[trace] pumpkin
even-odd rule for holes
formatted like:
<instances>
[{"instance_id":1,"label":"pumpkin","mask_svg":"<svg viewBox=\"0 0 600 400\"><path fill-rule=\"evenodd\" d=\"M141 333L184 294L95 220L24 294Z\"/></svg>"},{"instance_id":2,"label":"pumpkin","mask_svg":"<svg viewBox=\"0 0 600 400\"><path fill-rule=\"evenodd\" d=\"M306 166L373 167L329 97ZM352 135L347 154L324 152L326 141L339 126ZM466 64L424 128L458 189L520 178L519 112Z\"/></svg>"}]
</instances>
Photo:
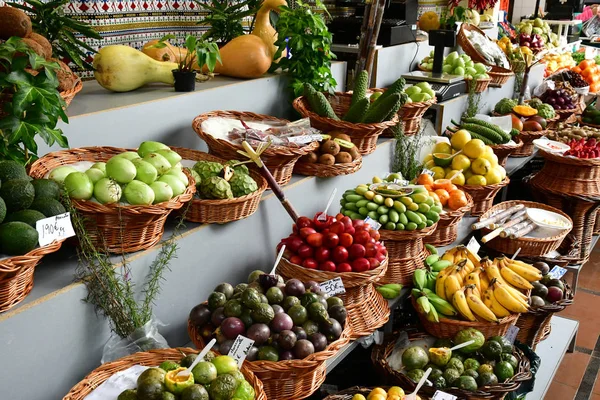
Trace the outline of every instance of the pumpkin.
<instances>
[{"instance_id":1,"label":"pumpkin","mask_svg":"<svg viewBox=\"0 0 600 400\"><path fill-rule=\"evenodd\" d=\"M152 47L160 41L156 40L152 40L144 44L142 51L143 53L158 61L162 61L173 62L177 63L182 62L185 58L187 54L187 49L174 46L166 41L165 43L166 47L158 48Z\"/></svg>"},{"instance_id":2,"label":"pumpkin","mask_svg":"<svg viewBox=\"0 0 600 400\"><path fill-rule=\"evenodd\" d=\"M517 114L518 115L525 117L530 117L537 114L538 113L537 109L534 108L526 105L518 105L514 107L513 108L513 112Z\"/></svg>"},{"instance_id":3,"label":"pumpkin","mask_svg":"<svg viewBox=\"0 0 600 400\"><path fill-rule=\"evenodd\" d=\"M253 35L243 35L235 38L220 49L222 64L217 62L214 71L216 73L231 77L248 79L260 77L267 72L271 65L272 61L272 55L269 50L269 48L260 37ZM208 68L204 67L205 73Z\"/></svg>"},{"instance_id":4,"label":"pumpkin","mask_svg":"<svg viewBox=\"0 0 600 400\"><path fill-rule=\"evenodd\" d=\"M141 52L128 46L120 45L110 45L101 48L94 58L93 66L94 68L94 76L100 85L109 90L117 92L125 92L137 89L149 83L159 82L172 85L174 81L172 70L177 69L177 63L157 61Z\"/></svg>"}]
</instances>

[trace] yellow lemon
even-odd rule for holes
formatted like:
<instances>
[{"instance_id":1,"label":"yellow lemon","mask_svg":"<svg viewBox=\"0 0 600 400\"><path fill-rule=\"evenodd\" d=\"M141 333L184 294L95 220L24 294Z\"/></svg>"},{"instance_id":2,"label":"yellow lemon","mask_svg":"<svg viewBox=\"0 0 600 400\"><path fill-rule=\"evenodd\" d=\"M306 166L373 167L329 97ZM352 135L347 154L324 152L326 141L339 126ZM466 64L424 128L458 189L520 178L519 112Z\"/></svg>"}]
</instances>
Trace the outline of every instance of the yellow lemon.
<instances>
[{"instance_id":1,"label":"yellow lemon","mask_svg":"<svg viewBox=\"0 0 600 400\"><path fill-rule=\"evenodd\" d=\"M482 156L486 150L486 146L484 142L479 139L472 139L466 143L463 148L463 153L470 158L474 159L478 158Z\"/></svg>"},{"instance_id":2,"label":"yellow lemon","mask_svg":"<svg viewBox=\"0 0 600 400\"><path fill-rule=\"evenodd\" d=\"M492 147L487 146L486 149L485 153L480 157L486 159L487 159L493 167L498 166L498 158L491 148Z\"/></svg>"},{"instance_id":3,"label":"yellow lemon","mask_svg":"<svg viewBox=\"0 0 600 400\"><path fill-rule=\"evenodd\" d=\"M452 163L451 165L453 170L459 170L463 171L467 169L471 166L471 162L469 158L464 154L458 154L453 158Z\"/></svg>"},{"instance_id":4,"label":"yellow lemon","mask_svg":"<svg viewBox=\"0 0 600 400\"><path fill-rule=\"evenodd\" d=\"M445 176L445 175L449 173L449 172L453 170L452 169L451 167L448 167L444 168L444 178Z\"/></svg>"},{"instance_id":5,"label":"yellow lemon","mask_svg":"<svg viewBox=\"0 0 600 400\"><path fill-rule=\"evenodd\" d=\"M431 160L427 161L424 165L424 168L426 168L430 170L432 170L432 168L436 166L436 165L433 160Z\"/></svg>"},{"instance_id":6,"label":"yellow lemon","mask_svg":"<svg viewBox=\"0 0 600 400\"><path fill-rule=\"evenodd\" d=\"M472 169L469 169L465 171L464 170L463 174L466 180L467 178L467 181L470 177L474 175L472 171L470 170Z\"/></svg>"},{"instance_id":7,"label":"yellow lemon","mask_svg":"<svg viewBox=\"0 0 600 400\"><path fill-rule=\"evenodd\" d=\"M352 398L351 400L366 400L366 398L361 394L355 394Z\"/></svg>"},{"instance_id":8,"label":"yellow lemon","mask_svg":"<svg viewBox=\"0 0 600 400\"><path fill-rule=\"evenodd\" d=\"M384 399L387 397L387 393L383 388L377 387L370 392L367 398L367 400L372 400L374 396L381 395L385 397L383 397Z\"/></svg>"},{"instance_id":9,"label":"yellow lemon","mask_svg":"<svg viewBox=\"0 0 600 400\"><path fill-rule=\"evenodd\" d=\"M471 166L471 170L476 174L482 175L486 175L492 168L491 162L484 158L477 158L472 162Z\"/></svg>"},{"instance_id":10,"label":"yellow lemon","mask_svg":"<svg viewBox=\"0 0 600 400\"><path fill-rule=\"evenodd\" d=\"M452 154L452 148L450 144L446 142L438 142L434 147L432 153L437 153Z\"/></svg>"},{"instance_id":11,"label":"yellow lemon","mask_svg":"<svg viewBox=\"0 0 600 400\"><path fill-rule=\"evenodd\" d=\"M401 397L397 395L389 395L389 393L386 400L401 400Z\"/></svg>"},{"instance_id":12,"label":"yellow lemon","mask_svg":"<svg viewBox=\"0 0 600 400\"><path fill-rule=\"evenodd\" d=\"M434 180L441 179L445 177L445 173L444 168L437 166L435 167L434 167L430 170L434 173L433 178Z\"/></svg>"},{"instance_id":13,"label":"yellow lemon","mask_svg":"<svg viewBox=\"0 0 600 400\"><path fill-rule=\"evenodd\" d=\"M486 178L484 176L480 175L472 175L471 177L467 179L467 185L471 185L484 186L487 184Z\"/></svg>"},{"instance_id":14,"label":"yellow lemon","mask_svg":"<svg viewBox=\"0 0 600 400\"><path fill-rule=\"evenodd\" d=\"M404 396L405 394L404 390L400 387L396 386L392 386L388 391L388 396L391 395Z\"/></svg>"},{"instance_id":15,"label":"yellow lemon","mask_svg":"<svg viewBox=\"0 0 600 400\"><path fill-rule=\"evenodd\" d=\"M431 154L427 154L423 160L424 163L429 161L432 160L433 160L433 155Z\"/></svg>"},{"instance_id":16,"label":"yellow lemon","mask_svg":"<svg viewBox=\"0 0 600 400\"><path fill-rule=\"evenodd\" d=\"M486 181L488 185L500 183L503 179L500 170L496 168L492 168L485 176Z\"/></svg>"},{"instance_id":17,"label":"yellow lemon","mask_svg":"<svg viewBox=\"0 0 600 400\"><path fill-rule=\"evenodd\" d=\"M451 145L453 149L458 150L462 150L466 143L468 143L471 139L471 135L467 130L461 129L452 135L451 140Z\"/></svg>"},{"instance_id":18,"label":"yellow lemon","mask_svg":"<svg viewBox=\"0 0 600 400\"><path fill-rule=\"evenodd\" d=\"M387 394L375 394L375 395L367 397L367 400L387 400Z\"/></svg>"},{"instance_id":19,"label":"yellow lemon","mask_svg":"<svg viewBox=\"0 0 600 400\"><path fill-rule=\"evenodd\" d=\"M505 168L499 165L495 167L500 173L502 179L500 180L504 180L506 177L506 172Z\"/></svg>"},{"instance_id":20,"label":"yellow lemon","mask_svg":"<svg viewBox=\"0 0 600 400\"><path fill-rule=\"evenodd\" d=\"M451 179L451 182L456 185L464 185L466 180L464 174L460 171L456 170L452 170L444 177L447 179Z\"/></svg>"},{"instance_id":21,"label":"yellow lemon","mask_svg":"<svg viewBox=\"0 0 600 400\"><path fill-rule=\"evenodd\" d=\"M376 176L375 175L372 179L372 183L382 183L383 181L380 177Z\"/></svg>"}]
</instances>

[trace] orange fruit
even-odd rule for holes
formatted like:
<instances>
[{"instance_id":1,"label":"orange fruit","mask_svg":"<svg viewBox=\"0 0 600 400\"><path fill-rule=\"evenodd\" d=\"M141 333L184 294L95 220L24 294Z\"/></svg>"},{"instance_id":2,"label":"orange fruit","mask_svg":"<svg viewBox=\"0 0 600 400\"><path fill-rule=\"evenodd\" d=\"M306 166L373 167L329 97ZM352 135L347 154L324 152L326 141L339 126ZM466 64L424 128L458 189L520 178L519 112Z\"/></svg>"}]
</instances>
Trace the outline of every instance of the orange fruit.
<instances>
[{"instance_id":1,"label":"orange fruit","mask_svg":"<svg viewBox=\"0 0 600 400\"><path fill-rule=\"evenodd\" d=\"M454 190L449 196L448 203L448 207L454 210L458 209L467 205L468 201L463 191L459 190Z\"/></svg>"},{"instance_id":2,"label":"orange fruit","mask_svg":"<svg viewBox=\"0 0 600 400\"><path fill-rule=\"evenodd\" d=\"M581 68L577 67L575 67L571 70L576 73L581 74L582 71Z\"/></svg>"},{"instance_id":3,"label":"orange fruit","mask_svg":"<svg viewBox=\"0 0 600 400\"><path fill-rule=\"evenodd\" d=\"M582 72L582 76L586 78L590 77L594 72L594 70L590 67L586 67Z\"/></svg>"},{"instance_id":4,"label":"orange fruit","mask_svg":"<svg viewBox=\"0 0 600 400\"><path fill-rule=\"evenodd\" d=\"M433 187L435 190L440 189L446 189L453 183L448 179L439 179L434 182Z\"/></svg>"},{"instance_id":5,"label":"orange fruit","mask_svg":"<svg viewBox=\"0 0 600 400\"><path fill-rule=\"evenodd\" d=\"M450 197L450 196L446 190L444 189L436 189L435 192L439 198L441 203L443 207L444 206L446 205Z\"/></svg>"},{"instance_id":6,"label":"orange fruit","mask_svg":"<svg viewBox=\"0 0 600 400\"><path fill-rule=\"evenodd\" d=\"M425 188L428 192L434 189L433 188L431 185L430 185L425 184L425 185L422 186Z\"/></svg>"},{"instance_id":7,"label":"orange fruit","mask_svg":"<svg viewBox=\"0 0 600 400\"><path fill-rule=\"evenodd\" d=\"M434 182L433 177L428 174L420 174L417 179L417 184L422 185L428 185L430 186L434 184Z\"/></svg>"}]
</instances>

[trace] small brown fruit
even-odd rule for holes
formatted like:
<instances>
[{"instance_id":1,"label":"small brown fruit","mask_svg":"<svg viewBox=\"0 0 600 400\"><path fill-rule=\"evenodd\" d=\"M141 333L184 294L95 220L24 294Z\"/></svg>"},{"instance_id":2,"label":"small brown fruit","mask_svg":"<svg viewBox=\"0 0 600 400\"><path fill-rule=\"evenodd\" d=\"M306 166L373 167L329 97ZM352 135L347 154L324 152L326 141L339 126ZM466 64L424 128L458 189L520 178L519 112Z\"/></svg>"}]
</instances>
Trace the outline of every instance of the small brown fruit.
<instances>
[{"instance_id":1,"label":"small brown fruit","mask_svg":"<svg viewBox=\"0 0 600 400\"><path fill-rule=\"evenodd\" d=\"M338 154L340 150L340 147L338 143L337 143L333 140L330 139L323 142L322 143L320 148L321 152L322 153L326 154L330 154L334 156Z\"/></svg>"},{"instance_id":2,"label":"small brown fruit","mask_svg":"<svg viewBox=\"0 0 600 400\"><path fill-rule=\"evenodd\" d=\"M350 163L354 160L353 159L349 152L343 151L342 151L338 153L335 158L336 163L340 163L341 164L346 163Z\"/></svg>"},{"instance_id":3,"label":"small brown fruit","mask_svg":"<svg viewBox=\"0 0 600 400\"><path fill-rule=\"evenodd\" d=\"M21 37L23 38L29 35L32 31L32 25L31 20L27 14L16 8L8 6L0 7L0 39L6 40L13 36Z\"/></svg>"},{"instance_id":4,"label":"small brown fruit","mask_svg":"<svg viewBox=\"0 0 600 400\"><path fill-rule=\"evenodd\" d=\"M32 49L36 54L45 59L47 59L46 55L47 55L45 50L44 47L34 40L30 38L21 38L22 42L24 43Z\"/></svg>"},{"instance_id":5,"label":"small brown fruit","mask_svg":"<svg viewBox=\"0 0 600 400\"><path fill-rule=\"evenodd\" d=\"M340 133L333 138L336 139L340 139L351 142L351 140L350 136L344 133Z\"/></svg>"},{"instance_id":6,"label":"small brown fruit","mask_svg":"<svg viewBox=\"0 0 600 400\"><path fill-rule=\"evenodd\" d=\"M52 47L49 41L43 36L37 33L33 32L32 32L26 37L29 39L33 40L39 44L43 49L44 50L45 58L48 59L52 56Z\"/></svg>"},{"instance_id":7,"label":"small brown fruit","mask_svg":"<svg viewBox=\"0 0 600 400\"><path fill-rule=\"evenodd\" d=\"M357 147L355 146L349 149L348 148L348 153L351 155L353 160L356 160L360 155L360 153Z\"/></svg>"},{"instance_id":8,"label":"small brown fruit","mask_svg":"<svg viewBox=\"0 0 600 400\"><path fill-rule=\"evenodd\" d=\"M75 85L77 81L77 76L75 75L67 64L55 58L51 58L50 60L59 63L60 69L56 71L59 82L58 91L64 91L72 89Z\"/></svg>"},{"instance_id":9,"label":"small brown fruit","mask_svg":"<svg viewBox=\"0 0 600 400\"><path fill-rule=\"evenodd\" d=\"M312 152L309 153L305 155L300 158L300 162L307 163L315 163L318 161L318 157L316 153Z\"/></svg>"},{"instance_id":10,"label":"small brown fruit","mask_svg":"<svg viewBox=\"0 0 600 400\"><path fill-rule=\"evenodd\" d=\"M335 163L335 158L333 155L329 154L322 154L319 158L319 163L326 165L334 165Z\"/></svg>"}]
</instances>

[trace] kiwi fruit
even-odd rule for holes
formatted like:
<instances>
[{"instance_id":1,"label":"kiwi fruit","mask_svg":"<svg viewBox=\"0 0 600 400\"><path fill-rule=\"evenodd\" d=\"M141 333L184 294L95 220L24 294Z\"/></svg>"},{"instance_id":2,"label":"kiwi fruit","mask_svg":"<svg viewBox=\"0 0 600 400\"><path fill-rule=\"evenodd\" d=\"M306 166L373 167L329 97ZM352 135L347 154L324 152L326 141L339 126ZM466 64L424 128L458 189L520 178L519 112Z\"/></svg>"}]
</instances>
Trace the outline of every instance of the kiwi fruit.
<instances>
[{"instance_id":1,"label":"kiwi fruit","mask_svg":"<svg viewBox=\"0 0 600 400\"><path fill-rule=\"evenodd\" d=\"M307 163L317 163L318 161L318 156L316 153L312 152L309 153L305 155L300 158L300 162Z\"/></svg>"},{"instance_id":2,"label":"kiwi fruit","mask_svg":"<svg viewBox=\"0 0 600 400\"><path fill-rule=\"evenodd\" d=\"M27 39L29 39L33 40L39 44L43 49L45 56L46 60L52 56L52 47L49 41L43 36L37 33L33 32L31 32L27 37Z\"/></svg>"},{"instance_id":3,"label":"kiwi fruit","mask_svg":"<svg viewBox=\"0 0 600 400\"><path fill-rule=\"evenodd\" d=\"M57 77L59 82L58 91L64 91L72 89L75 85L77 80L77 76L75 75L67 64L59 60L54 58L50 58L50 60L59 63L60 69L56 71Z\"/></svg>"},{"instance_id":4,"label":"kiwi fruit","mask_svg":"<svg viewBox=\"0 0 600 400\"><path fill-rule=\"evenodd\" d=\"M355 146L351 148L346 151L351 155L353 160L355 160L360 157L360 153L357 147Z\"/></svg>"},{"instance_id":5,"label":"kiwi fruit","mask_svg":"<svg viewBox=\"0 0 600 400\"><path fill-rule=\"evenodd\" d=\"M325 165L334 165L336 160L335 161L335 157L331 154L323 154L319 157L318 162Z\"/></svg>"},{"instance_id":6,"label":"kiwi fruit","mask_svg":"<svg viewBox=\"0 0 600 400\"><path fill-rule=\"evenodd\" d=\"M350 163L354 160L353 159L349 152L344 151L340 151L335 157L336 164L337 163Z\"/></svg>"},{"instance_id":7,"label":"kiwi fruit","mask_svg":"<svg viewBox=\"0 0 600 400\"><path fill-rule=\"evenodd\" d=\"M337 134L332 138L334 139L340 139L351 142L351 140L350 136L342 132Z\"/></svg>"},{"instance_id":8,"label":"kiwi fruit","mask_svg":"<svg viewBox=\"0 0 600 400\"><path fill-rule=\"evenodd\" d=\"M6 40L13 36L21 37L23 38L29 35L32 31L32 25L31 20L27 14L16 8L8 6L0 7L0 39Z\"/></svg>"},{"instance_id":9,"label":"kiwi fruit","mask_svg":"<svg viewBox=\"0 0 600 400\"><path fill-rule=\"evenodd\" d=\"M340 151L340 147L338 143L333 140L330 139L323 142L322 143L320 147L321 153L328 154L332 155L333 156L337 155Z\"/></svg>"}]
</instances>

